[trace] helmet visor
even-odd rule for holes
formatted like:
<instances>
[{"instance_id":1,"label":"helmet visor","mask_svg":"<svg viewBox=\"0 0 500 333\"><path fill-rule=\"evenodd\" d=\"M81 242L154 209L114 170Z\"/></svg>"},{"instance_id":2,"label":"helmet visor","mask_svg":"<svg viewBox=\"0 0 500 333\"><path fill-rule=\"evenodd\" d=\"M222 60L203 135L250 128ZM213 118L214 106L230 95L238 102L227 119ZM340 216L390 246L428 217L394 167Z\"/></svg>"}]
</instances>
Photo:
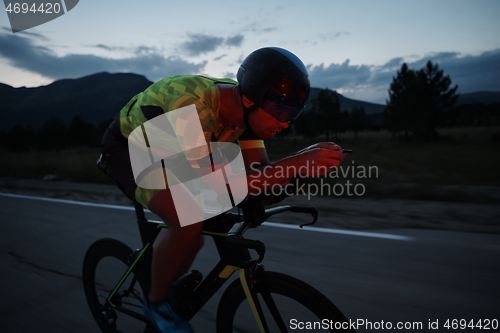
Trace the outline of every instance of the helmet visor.
<instances>
[{"instance_id":1,"label":"helmet visor","mask_svg":"<svg viewBox=\"0 0 500 333\"><path fill-rule=\"evenodd\" d=\"M298 117L303 108L304 107L298 105L288 97L284 95L280 95L272 92L269 92L266 96L264 101L262 105L262 109L267 113L274 117L281 122L288 122L293 120Z\"/></svg>"}]
</instances>

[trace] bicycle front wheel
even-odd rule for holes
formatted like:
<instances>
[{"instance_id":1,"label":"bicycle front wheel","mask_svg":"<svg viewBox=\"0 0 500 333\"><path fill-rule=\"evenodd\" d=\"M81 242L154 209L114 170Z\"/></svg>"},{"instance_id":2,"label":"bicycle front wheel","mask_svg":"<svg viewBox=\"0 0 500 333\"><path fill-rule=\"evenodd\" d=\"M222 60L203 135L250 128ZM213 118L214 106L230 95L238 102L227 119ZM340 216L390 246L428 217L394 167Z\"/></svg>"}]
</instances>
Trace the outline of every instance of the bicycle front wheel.
<instances>
[{"instance_id":1,"label":"bicycle front wheel","mask_svg":"<svg viewBox=\"0 0 500 333\"><path fill-rule=\"evenodd\" d=\"M243 333L266 332L270 333L279 332L294 332L298 330L303 330L309 332L333 332L341 330L349 331L347 324L342 327L342 323L348 323L347 319L331 301L318 291L306 283L290 276L280 273L263 271L259 273L254 283L254 287L263 315L261 319L262 325L258 324L248 302L244 300L246 296L239 279L233 282L224 293L219 304L216 323L217 327L217 333L234 333L239 332ZM262 331L262 326L268 328Z\"/></svg>"},{"instance_id":2,"label":"bicycle front wheel","mask_svg":"<svg viewBox=\"0 0 500 333\"><path fill-rule=\"evenodd\" d=\"M130 269L135 253L127 246L121 242L111 239L102 239L92 244L85 256L82 275L85 295L91 312L99 327L104 333L125 332L143 332L151 333L157 331L147 322L142 310L142 305L149 286L149 276L146 271L147 267L137 266ZM130 274L125 274L130 270Z\"/></svg>"}]
</instances>

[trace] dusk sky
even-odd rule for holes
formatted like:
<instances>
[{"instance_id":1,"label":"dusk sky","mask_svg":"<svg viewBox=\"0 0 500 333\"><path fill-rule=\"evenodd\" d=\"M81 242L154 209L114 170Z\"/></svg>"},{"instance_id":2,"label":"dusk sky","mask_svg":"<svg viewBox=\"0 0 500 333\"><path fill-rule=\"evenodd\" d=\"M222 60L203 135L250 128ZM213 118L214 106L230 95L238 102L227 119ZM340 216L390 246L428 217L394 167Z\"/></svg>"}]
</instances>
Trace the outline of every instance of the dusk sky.
<instances>
[{"instance_id":1,"label":"dusk sky","mask_svg":"<svg viewBox=\"0 0 500 333\"><path fill-rule=\"evenodd\" d=\"M275 46L286 48L297 55L308 66L312 86L335 90L347 97L377 103L385 103L390 82L404 61L414 70L423 67L428 60L437 63L459 88L460 93L479 91L500 91L500 0L416 0L398 1L374 0L312 1L275 0L232 1L106 0L84 0L66 14L52 21L22 32L12 33L6 11L0 13L0 82L16 87L45 85L62 78L76 78L104 71L112 73L129 72L144 75L152 82L174 74L201 74L217 77L235 77L239 64L247 54L260 47Z\"/></svg>"}]
</instances>

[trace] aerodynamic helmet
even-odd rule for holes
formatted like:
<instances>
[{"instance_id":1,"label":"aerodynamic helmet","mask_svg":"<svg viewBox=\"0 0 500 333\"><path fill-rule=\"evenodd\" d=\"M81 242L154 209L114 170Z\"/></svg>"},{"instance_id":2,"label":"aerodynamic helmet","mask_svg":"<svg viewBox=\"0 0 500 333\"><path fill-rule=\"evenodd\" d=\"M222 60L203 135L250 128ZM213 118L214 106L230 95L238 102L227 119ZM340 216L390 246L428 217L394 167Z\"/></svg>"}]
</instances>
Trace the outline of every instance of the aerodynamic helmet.
<instances>
[{"instance_id":1,"label":"aerodynamic helmet","mask_svg":"<svg viewBox=\"0 0 500 333\"><path fill-rule=\"evenodd\" d=\"M282 122L288 122L294 120L300 113L304 107L310 91L310 84L307 69L299 58L292 53L284 49L275 47L267 47L256 50L246 57L240 66L237 74L237 78L242 94L254 104L252 107L245 110L246 115L259 107Z\"/></svg>"}]
</instances>

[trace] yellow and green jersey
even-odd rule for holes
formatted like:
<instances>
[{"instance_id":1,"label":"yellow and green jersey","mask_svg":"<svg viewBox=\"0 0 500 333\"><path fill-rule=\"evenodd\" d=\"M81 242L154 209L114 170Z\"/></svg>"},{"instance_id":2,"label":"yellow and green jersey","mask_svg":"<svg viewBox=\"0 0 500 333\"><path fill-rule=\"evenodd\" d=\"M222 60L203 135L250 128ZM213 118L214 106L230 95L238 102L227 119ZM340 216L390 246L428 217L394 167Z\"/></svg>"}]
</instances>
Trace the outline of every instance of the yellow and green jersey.
<instances>
[{"instance_id":1,"label":"yellow and green jersey","mask_svg":"<svg viewBox=\"0 0 500 333\"><path fill-rule=\"evenodd\" d=\"M215 79L206 77L190 75L179 75L166 78L153 84L144 91L134 96L120 112L120 130L124 137L128 138L132 131L152 119L162 114L191 105L195 106L197 111L204 137L207 144L205 149L190 149L185 146L180 150L179 139L183 137L183 132L186 128L175 128L176 137L167 136L163 142L174 151L184 151L185 156L177 157L180 167L185 164L181 161L187 161L191 166L196 168L202 166L209 162L210 142L234 142L242 135L245 130L230 126L223 126L219 120L220 104L220 93L217 83L238 84L232 79ZM136 192L136 199L146 207L149 201L158 190L150 190L137 187Z\"/></svg>"},{"instance_id":2,"label":"yellow and green jersey","mask_svg":"<svg viewBox=\"0 0 500 333\"><path fill-rule=\"evenodd\" d=\"M158 115L190 105L195 105L207 143L213 141L214 135L218 141L235 142L244 131L242 128L235 132L234 127L223 127L219 120L220 94L216 83L222 83L237 84L236 81L229 79L215 79L206 77L189 75L178 75L166 78L153 84L144 91L133 97L120 112L120 129L122 134L127 138L134 129L139 126Z\"/></svg>"}]
</instances>

